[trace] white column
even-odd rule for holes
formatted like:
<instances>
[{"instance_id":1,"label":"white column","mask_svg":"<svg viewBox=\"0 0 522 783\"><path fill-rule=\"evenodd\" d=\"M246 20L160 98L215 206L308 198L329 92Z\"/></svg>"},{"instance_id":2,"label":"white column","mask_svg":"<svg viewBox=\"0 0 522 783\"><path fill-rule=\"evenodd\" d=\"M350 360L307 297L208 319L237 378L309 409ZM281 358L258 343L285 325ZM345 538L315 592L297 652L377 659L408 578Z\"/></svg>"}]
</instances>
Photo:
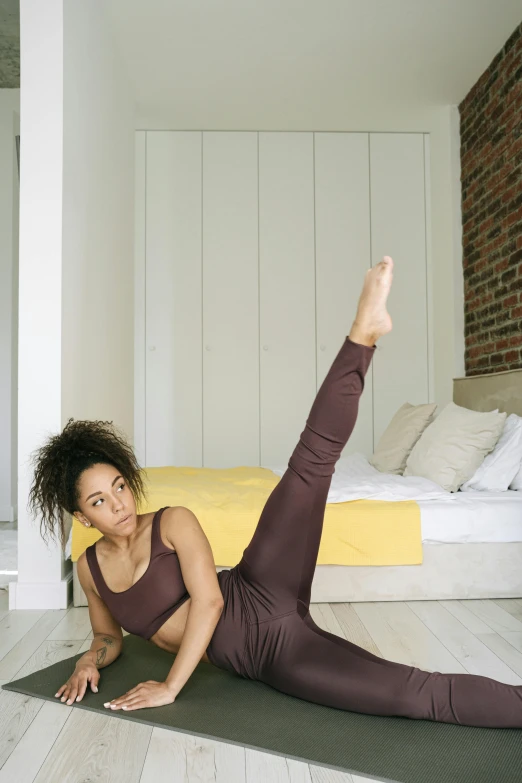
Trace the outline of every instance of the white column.
<instances>
[{"instance_id":1,"label":"white column","mask_svg":"<svg viewBox=\"0 0 522 783\"><path fill-rule=\"evenodd\" d=\"M13 425L15 381L13 375L16 368L12 349L16 344L16 303L15 299L18 222L18 179L15 137L19 132L20 89L0 89L0 296L0 381L0 488L0 521L12 521L16 519L16 474L14 461L16 457L16 429Z\"/></svg>"},{"instance_id":2,"label":"white column","mask_svg":"<svg viewBox=\"0 0 522 783\"><path fill-rule=\"evenodd\" d=\"M65 608L68 604L71 573L64 575L64 564L59 545L50 543L47 547L39 533L39 521L32 520L27 505L33 473L29 455L44 442L48 436L61 431L62 272L62 183L63 161L63 0L21 0L20 6L22 87L21 98L20 240L19 245L19 365L18 390L18 582L10 584L9 604L11 609Z\"/></svg>"}]
</instances>

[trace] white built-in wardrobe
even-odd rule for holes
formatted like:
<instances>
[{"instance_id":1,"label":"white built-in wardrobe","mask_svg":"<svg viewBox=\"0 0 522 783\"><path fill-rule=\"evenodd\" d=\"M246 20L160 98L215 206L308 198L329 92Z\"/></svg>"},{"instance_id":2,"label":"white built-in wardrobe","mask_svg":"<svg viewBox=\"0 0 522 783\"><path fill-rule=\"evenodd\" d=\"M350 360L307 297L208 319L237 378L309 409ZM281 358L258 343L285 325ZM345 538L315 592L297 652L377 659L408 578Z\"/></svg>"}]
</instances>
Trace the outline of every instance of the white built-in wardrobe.
<instances>
[{"instance_id":1,"label":"white built-in wardrobe","mask_svg":"<svg viewBox=\"0 0 522 783\"><path fill-rule=\"evenodd\" d=\"M141 465L214 467L284 465L297 443L316 393L351 326L365 272L387 253L395 259L394 283L388 306L395 325L392 333L381 340L368 373L355 429L343 454L360 451L369 456L395 411L405 402L418 405L432 400L432 359L429 244L429 137L422 133L229 132L138 131L136 135L136 194L135 449Z\"/></svg>"}]
</instances>

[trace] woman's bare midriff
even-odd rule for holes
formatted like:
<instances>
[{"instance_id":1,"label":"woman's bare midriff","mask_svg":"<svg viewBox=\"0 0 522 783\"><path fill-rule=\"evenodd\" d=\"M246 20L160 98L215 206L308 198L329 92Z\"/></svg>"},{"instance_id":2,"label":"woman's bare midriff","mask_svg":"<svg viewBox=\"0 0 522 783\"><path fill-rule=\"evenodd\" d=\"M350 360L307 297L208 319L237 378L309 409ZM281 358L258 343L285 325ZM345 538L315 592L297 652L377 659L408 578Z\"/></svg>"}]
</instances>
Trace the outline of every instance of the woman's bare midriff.
<instances>
[{"instance_id":1,"label":"woman's bare midriff","mask_svg":"<svg viewBox=\"0 0 522 783\"><path fill-rule=\"evenodd\" d=\"M181 645L185 629L191 601L190 597L161 627L150 639L155 645L171 653L177 653ZM205 662L211 663L204 652L201 660Z\"/></svg>"}]
</instances>

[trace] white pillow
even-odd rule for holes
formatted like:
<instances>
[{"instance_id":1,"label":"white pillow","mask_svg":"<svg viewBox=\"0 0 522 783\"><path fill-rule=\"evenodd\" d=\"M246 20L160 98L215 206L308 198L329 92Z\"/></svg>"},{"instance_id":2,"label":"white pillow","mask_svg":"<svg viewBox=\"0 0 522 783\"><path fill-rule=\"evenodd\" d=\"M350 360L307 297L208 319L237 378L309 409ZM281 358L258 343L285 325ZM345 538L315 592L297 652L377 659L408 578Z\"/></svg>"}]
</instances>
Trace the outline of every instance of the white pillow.
<instances>
[{"instance_id":1,"label":"white pillow","mask_svg":"<svg viewBox=\"0 0 522 783\"><path fill-rule=\"evenodd\" d=\"M488 453L492 451L498 441L506 419L507 413L487 412L476 412L450 402L427 428L417 442L408 458L404 476L421 476L437 483L448 491L455 492L466 481L472 477Z\"/></svg>"},{"instance_id":2,"label":"white pillow","mask_svg":"<svg viewBox=\"0 0 522 783\"><path fill-rule=\"evenodd\" d=\"M483 491L506 491L517 473L522 461L522 417L512 414L507 417L501 436L493 451L487 455L473 476L460 487L462 491L474 490Z\"/></svg>"},{"instance_id":3,"label":"white pillow","mask_svg":"<svg viewBox=\"0 0 522 783\"><path fill-rule=\"evenodd\" d=\"M373 455L369 461L371 465L381 472L402 475L405 468L407 459L413 447L425 429L431 422L437 406L436 404L422 404L414 406L406 402L395 414L380 439Z\"/></svg>"}]
</instances>

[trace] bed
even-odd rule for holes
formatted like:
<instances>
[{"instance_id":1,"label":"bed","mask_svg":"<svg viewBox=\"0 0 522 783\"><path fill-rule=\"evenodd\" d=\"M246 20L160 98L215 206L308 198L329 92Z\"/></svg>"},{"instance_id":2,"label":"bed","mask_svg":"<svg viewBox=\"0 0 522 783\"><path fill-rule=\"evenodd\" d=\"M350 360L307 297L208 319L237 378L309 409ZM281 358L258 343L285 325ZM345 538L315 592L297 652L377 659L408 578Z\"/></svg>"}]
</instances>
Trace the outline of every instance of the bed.
<instances>
[{"instance_id":1,"label":"bed","mask_svg":"<svg viewBox=\"0 0 522 783\"><path fill-rule=\"evenodd\" d=\"M325 538L322 560L318 560L312 588L312 602L346 602L510 598L522 598L522 492L511 490L503 492L430 492L428 485L415 484L413 493L395 495L394 487L399 485L398 477L376 474L362 455L356 454L340 460L332 482L332 497L338 505L328 502L327 511L335 525L325 517ZM453 380L453 402L474 411L490 411L494 409L522 416L522 369ZM339 532L349 524L348 512L366 511L375 528L374 542L383 538L385 551L391 550L391 539L386 540L390 525L380 524L379 505L402 513L396 516L399 548L394 557L380 559L377 555L371 562L380 564L364 565L362 558L338 557L340 563L332 564L331 550L338 549L343 537ZM74 606L86 606L87 602L77 577L76 562L73 563ZM228 563L216 566L218 571L238 562L228 555ZM350 487L364 487L363 494L350 493ZM273 477L281 473L281 467L274 467ZM357 507L357 497L368 498ZM364 537L365 526L361 525L360 532ZM415 548L415 535L420 546Z\"/></svg>"}]
</instances>

